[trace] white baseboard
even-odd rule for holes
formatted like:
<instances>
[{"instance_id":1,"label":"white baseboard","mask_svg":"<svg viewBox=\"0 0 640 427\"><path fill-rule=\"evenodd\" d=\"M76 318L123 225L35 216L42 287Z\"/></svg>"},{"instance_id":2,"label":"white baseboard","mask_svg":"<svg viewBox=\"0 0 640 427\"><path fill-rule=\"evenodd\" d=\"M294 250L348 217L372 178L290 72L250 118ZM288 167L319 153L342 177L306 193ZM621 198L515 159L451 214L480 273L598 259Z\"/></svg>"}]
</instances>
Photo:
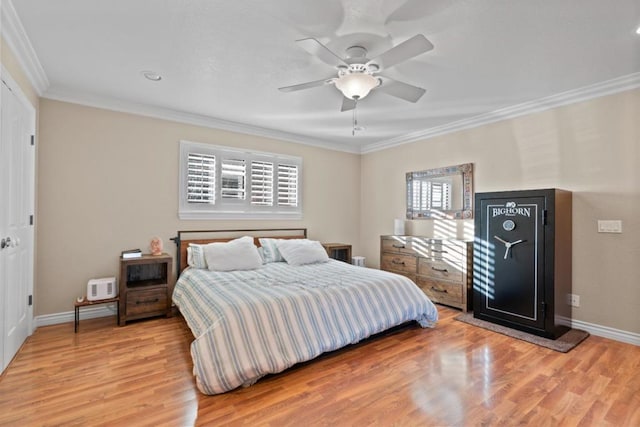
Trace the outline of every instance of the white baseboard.
<instances>
[{"instance_id":1,"label":"white baseboard","mask_svg":"<svg viewBox=\"0 0 640 427\"><path fill-rule=\"evenodd\" d=\"M640 347L640 334L621 330L577 320L571 320L571 327L584 330L593 335L635 345Z\"/></svg>"},{"instance_id":2,"label":"white baseboard","mask_svg":"<svg viewBox=\"0 0 640 427\"><path fill-rule=\"evenodd\" d=\"M593 335L635 345L640 347L640 334L621 330L577 320L571 320L571 327L584 330ZM74 321L74 311L65 312L46 315L37 316L35 320L36 327L65 323ZM80 320L94 318L112 316L116 314L116 307L112 304L106 304L101 306L84 308L80 310Z\"/></svg>"},{"instance_id":3,"label":"white baseboard","mask_svg":"<svg viewBox=\"0 0 640 427\"><path fill-rule=\"evenodd\" d=\"M79 314L80 320L102 317L113 316L116 314L116 309L115 304L102 304L104 305L93 307L84 307L80 309ZM64 312L38 316L35 319L35 327L45 326L63 323L74 322L75 318L74 311L67 311L69 312Z\"/></svg>"}]
</instances>

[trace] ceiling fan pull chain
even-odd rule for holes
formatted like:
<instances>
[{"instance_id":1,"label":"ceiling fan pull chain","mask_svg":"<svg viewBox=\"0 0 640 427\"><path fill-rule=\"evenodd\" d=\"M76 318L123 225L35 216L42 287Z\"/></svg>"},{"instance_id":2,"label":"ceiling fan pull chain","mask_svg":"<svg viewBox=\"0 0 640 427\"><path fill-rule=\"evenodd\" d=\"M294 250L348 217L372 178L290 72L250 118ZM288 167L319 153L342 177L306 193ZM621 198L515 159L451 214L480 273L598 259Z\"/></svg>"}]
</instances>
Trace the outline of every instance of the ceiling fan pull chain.
<instances>
[{"instance_id":1,"label":"ceiling fan pull chain","mask_svg":"<svg viewBox=\"0 0 640 427\"><path fill-rule=\"evenodd\" d=\"M357 106L357 99L354 99L354 107L352 111L352 136L355 136L357 124L357 118L356 114Z\"/></svg>"}]
</instances>

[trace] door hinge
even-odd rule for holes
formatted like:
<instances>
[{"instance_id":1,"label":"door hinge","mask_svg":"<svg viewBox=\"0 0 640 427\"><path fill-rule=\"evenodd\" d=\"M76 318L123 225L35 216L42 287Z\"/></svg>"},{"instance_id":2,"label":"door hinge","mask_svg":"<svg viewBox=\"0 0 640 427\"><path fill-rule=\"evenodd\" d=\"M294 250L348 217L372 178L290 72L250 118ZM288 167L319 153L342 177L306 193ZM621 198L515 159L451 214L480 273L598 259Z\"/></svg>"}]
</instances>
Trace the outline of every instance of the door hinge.
<instances>
[{"instance_id":1,"label":"door hinge","mask_svg":"<svg viewBox=\"0 0 640 427\"><path fill-rule=\"evenodd\" d=\"M30 141L30 145L33 146L35 145L35 135L31 135Z\"/></svg>"},{"instance_id":2,"label":"door hinge","mask_svg":"<svg viewBox=\"0 0 640 427\"><path fill-rule=\"evenodd\" d=\"M34 296L30 295L28 297L28 305L31 306L33 305L33 297Z\"/></svg>"},{"instance_id":3,"label":"door hinge","mask_svg":"<svg viewBox=\"0 0 640 427\"><path fill-rule=\"evenodd\" d=\"M545 318L546 316L546 305L547 305L545 301L542 301L541 303L542 313L542 317Z\"/></svg>"},{"instance_id":4,"label":"door hinge","mask_svg":"<svg viewBox=\"0 0 640 427\"><path fill-rule=\"evenodd\" d=\"M547 225L548 212L545 208L543 211L542 209L542 225Z\"/></svg>"},{"instance_id":5,"label":"door hinge","mask_svg":"<svg viewBox=\"0 0 640 427\"><path fill-rule=\"evenodd\" d=\"M35 216L31 215L29 217L29 225L33 225L34 223L34 217Z\"/></svg>"},{"instance_id":6,"label":"door hinge","mask_svg":"<svg viewBox=\"0 0 640 427\"><path fill-rule=\"evenodd\" d=\"M10 92L13 92L11 88L7 83L6 81L2 80L1 80L2 82L7 88Z\"/></svg>"}]
</instances>

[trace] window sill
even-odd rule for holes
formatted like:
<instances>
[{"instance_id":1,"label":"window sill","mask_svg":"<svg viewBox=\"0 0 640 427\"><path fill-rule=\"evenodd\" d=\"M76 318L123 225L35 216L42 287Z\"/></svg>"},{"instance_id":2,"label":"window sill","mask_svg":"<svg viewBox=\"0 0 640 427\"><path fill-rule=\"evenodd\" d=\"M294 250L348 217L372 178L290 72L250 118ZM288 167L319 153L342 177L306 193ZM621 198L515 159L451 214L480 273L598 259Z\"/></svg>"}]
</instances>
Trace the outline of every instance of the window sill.
<instances>
[{"instance_id":1,"label":"window sill","mask_svg":"<svg viewBox=\"0 0 640 427\"><path fill-rule=\"evenodd\" d=\"M263 213L255 212L209 212L187 211L183 211L178 214L180 220L251 220L255 219L268 220L300 220L304 218L301 212L282 213L268 212Z\"/></svg>"}]
</instances>

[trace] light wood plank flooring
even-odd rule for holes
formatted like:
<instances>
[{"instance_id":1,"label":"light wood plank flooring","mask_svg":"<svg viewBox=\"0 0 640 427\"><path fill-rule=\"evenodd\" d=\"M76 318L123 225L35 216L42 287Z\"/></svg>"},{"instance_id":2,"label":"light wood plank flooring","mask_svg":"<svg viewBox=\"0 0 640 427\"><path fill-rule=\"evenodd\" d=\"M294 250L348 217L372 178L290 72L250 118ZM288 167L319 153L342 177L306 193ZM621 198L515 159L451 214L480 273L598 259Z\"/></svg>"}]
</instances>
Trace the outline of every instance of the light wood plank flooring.
<instances>
[{"instance_id":1,"label":"light wood plank flooring","mask_svg":"<svg viewBox=\"0 0 640 427\"><path fill-rule=\"evenodd\" d=\"M263 379L253 386L217 396L204 396L196 390L189 350L191 334L181 317L152 319L117 327L113 318L82 320L78 334L74 334L72 323L39 328L28 340L0 379L0 425L30 426L35 425L156 425L179 426L199 425L344 426L483 426L501 425L568 426L640 426L640 347L592 336L568 354L562 354L452 320L458 311L439 306L441 319L436 329L424 329L411 325Z\"/></svg>"}]
</instances>

